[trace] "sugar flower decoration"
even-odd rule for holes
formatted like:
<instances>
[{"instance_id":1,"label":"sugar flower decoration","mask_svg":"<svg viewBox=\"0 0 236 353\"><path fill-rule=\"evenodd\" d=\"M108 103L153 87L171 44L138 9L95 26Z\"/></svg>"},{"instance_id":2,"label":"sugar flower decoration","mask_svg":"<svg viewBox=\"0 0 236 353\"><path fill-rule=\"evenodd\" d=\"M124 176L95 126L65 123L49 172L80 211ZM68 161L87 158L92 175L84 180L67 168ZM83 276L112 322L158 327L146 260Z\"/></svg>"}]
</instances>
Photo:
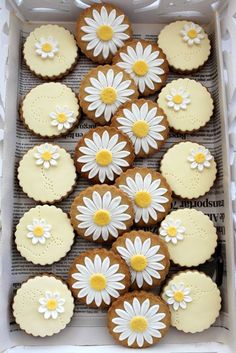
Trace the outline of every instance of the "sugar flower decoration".
<instances>
[{"instance_id":1,"label":"sugar flower decoration","mask_svg":"<svg viewBox=\"0 0 236 353\"><path fill-rule=\"evenodd\" d=\"M197 147L199 148L193 149L192 148L190 155L188 156L187 161L191 163L191 167L192 169L196 169L200 172L201 172L205 169L203 168L210 168L211 164L211 162L210 162L213 158L209 151L209 150L202 146Z\"/></svg>"},{"instance_id":2,"label":"sugar flower decoration","mask_svg":"<svg viewBox=\"0 0 236 353\"><path fill-rule=\"evenodd\" d=\"M42 314L43 314L45 320L46 319L47 320L51 318L53 319L57 319L60 314L64 312L65 308L64 310L65 299L61 297L59 293L57 292L46 291L44 297L40 298L39 301L40 307L39 305L38 312Z\"/></svg>"},{"instance_id":3,"label":"sugar flower decoration","mask_svg":"<svg viewBox=\"0 0 236 353\"><path fill-rule=\"evenodd\" d=\"M171 242L169 243L177 244L177 242L183 240L184 238L184 234L186 230L185 227L182 226L182 224L181 220L175 220L171 218L168 218L161 223L161 226L159 232L162 237L164 237L164 239L167 243Z\"/></svg>"},{"instance_id":4,"label":"sugar flower decoration","mask_svg":"<svg viewBox=\"0 0 236 353\"><path fill-rule=\"evenodd\" d=\"M173 88L169 91L171 92L166 96L167 104L167 106L175 110L176 111L185 110L187 109L187 105L190 104L189 93L182 88L177 89Z\"/></svg>"},{"instance_id":5,"label":"sugar flower decoration","mask_svg":"<svg viewBox=\"0 0 236 353\"><path fill-rule=\"evenodd\" d=\"M55 109L55 111L50 113L49 115L52 120L51 123L52 126L57 127L58 130L60 131L64 129L67 130L71 128L73 124L76 120L74 117L74 114L72 110L71 112L67 106L60 107L62 106L57 106Z\"/></svg>"},{"instance_id":6,"label":"sugar flower decoration","mask_svg":"<svg viewBox=\"0 0 236 353\"><path fill-rule=\"evenodd\" d=\"M45 244L46 240L51 237L51 230L52 226L49 224L43 219L33 219L32 224L26 226L28 231L27 236L31 240L34 245L39 243L40 244Z\"/></svg>"},{"instance_id":7,"label":"sugar flower decoration","mask_svg":"<svg viewBox=\"0 0 236 353\"><path fill-rule=\"evenodd\" d=\"M177 284L173 284L171 285L171 289L166 290L165 293L165 295L169 298L166 300L167 304L172 305L173 308L176 312L179 308L186 309L187 307L187 303L193 302L192 301L192 299L190 295L189 295L191 292L190 288L185 287L184 283L180 282L182 283Z\"/></svg>"},{"instance_id":8,"label":"sugar flower decoration","mask_svg":"<svg viewBox=\"0 0 236 353\"><path fill-rule=\"evenodd\" d=\"M58 42L51 36L47 37L49 38L40 38L38 42L35 43L36 53L37 55L42 56L40 57L44 59L48 58L52 59L58 51Z\"/></svg>"},{"instance_id":9,"label":"sugar flower decoration","mask_svg":"<svg viewBox=\"0 0 236 353\"><path fill-rule=\"evenodd\" d=\"M180 33L183 38L183 39L189 46L193 46L194 44L198 45L202 42L200 41L205 38L205 36L202 27L192 22L189 25L189 23L184 25L183 29Z\"/></svg>"},{"instance_id":10,"label":"sugar flower decoration","mask_svg":"<svg viewBox=\"0 0 236 353\"><path fill-rule=\"evenodd\" d=\"M48 169L52 166L56 166L57 164L57 160L60 156L59 152L58 154L59 147L48 143L46 143L36 147L37 152L34 155L35 160L36 158L36 165L43 166L43 168Z\"/></svg>"}]
</instances>

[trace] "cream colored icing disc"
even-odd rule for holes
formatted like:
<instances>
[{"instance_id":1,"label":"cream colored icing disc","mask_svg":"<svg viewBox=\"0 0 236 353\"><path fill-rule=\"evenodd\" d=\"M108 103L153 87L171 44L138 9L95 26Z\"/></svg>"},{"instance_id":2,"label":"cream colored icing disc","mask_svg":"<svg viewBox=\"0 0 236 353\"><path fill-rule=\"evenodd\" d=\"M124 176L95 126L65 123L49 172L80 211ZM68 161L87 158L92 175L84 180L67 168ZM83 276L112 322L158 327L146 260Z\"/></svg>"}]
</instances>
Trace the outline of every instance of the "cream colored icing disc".
<instances>
[{"instance_id":1,"label":"cream colored icing disc","mask_svg":"<svg viewBox=\"0 0 236 353\"><path fill-rule=\"evenodd\" d=\"M213 157L209 162L211 167L204 167L202 171L199 171L198 168L192 169L192 162L188 161L188 159L191 155L191 151L193 150L197 152L199 148L204 147L196 143L190 142L185 142L177 143L166 152L162 159L160 169L162 174L166 179L171 188L175 195L180 197L189 199L196 198L203 195L209 191L215 180L217 171L215 162Z\"/></svg>"},{"instance_id":2,"label":"cream colored icing disc","mask_svg":"<svg viewBox=\"0 0 236 353\"><path fill-rule=\"evenodd\" d=\"M164 240L169 250L170 258L173 262L182 266L192 267L203 263L211 257L215 250L217 243L217 236L216 229L209 217L201 212L194 209L179 209L179 210L171 212L162 222L160 226L159 233L160 237ZM175 229L171 236L168 236L168 230L172 230ZM178 239L178 229L183 236ZM172 243L174 238L176 238L176 242ZM169 227L165 229L167 225ZM182 226L185 229L181 229ZM164 235L161 235L162 231Z\"/></svg>"},{"instance_id":3,"label":"cream colored icing disc","mask_svg":"<svg viewBox=\"0 0 236 353\"><path fill-rule=\"evenodd\" d=\"M167 116L168 121L170 126L174 129L181 132L187 132L197 130L206 124L210 119L213 113L213 101L210 94L206 88L198 82L186 78L187 79L180 79L174 80L168 84L164 87L159 95L158 101L158 105L162 108ZM180 93L183 89L183 95L186 94L188 95L187 104L176 104L174 108L167 105L170 101L174 104L173 100L180 95L182 101L185 102L185 98ZM176 91L176 95L170 93ZM181 108L185 106L185 109Z\"/></svg>"},{"instance_id":4,"label":"cream colored icing disc","mask_svg":"<svg viewBox=\"0 0 236 353\"><path fill-rule=\"evenodd\" d=\"M179 287L181 283L186 288L191 289L188 295L192 301L186 303L186 308L183 310L180 306L177 311L173 309L173 305L169 305L171 313L171 325L176 327L179 330L192 333L200 332L210 327L215 321L219 314L221 306L221 299L220 292L216 285L212 280L212 279L204 274L197 271L185 271L179 273L172 278L164 288L162 294L162 298L166 301L169 299L165 291L173 289L172 284Z\"/></svg>"},{"instance_id":5,"label":"cream colored icing disc","mask_svg":"<svg viewBox=\"0 0 236 353\"><path fill-rule=\"evenodd\" d=\"M26 212L20 220L16 228L15 236L15 240L18 250L21 254L24 257L35 264L46 265L61 260L71 248L74 238L73 228L67 215L61 209L54 206L42 205L44 206L37 206ZM48 226L48 232L42 228L44 227L37 228L40 220ZM34 232L27 229L32 225L32 230L36 230L36 235L35 237ZM33 224L35 219L37 221L35 227ZM37 229L40 229L39 234L37 234ZM45 232L47 237L43 237Z\"/></svg>"},{"instance_id":6,"label":"cream colored icing disc","mask_svg":"<svg viewBox=\"0 0 236 353\"><path fill-rule=\"evenodd\" d=\"M33 71L38 75L47 77L52 78L55 76L59 76L63 74L72 67L77 57L77 52L78 50L76 42L73 35L69 31L62 27L55 25L44 25L37 28L28 36L24 45L24 49L23 51L26 62L29 67ZM50 37L52 37L53 42L57 42L56 46L58 50L52 58L42 58L42 56L37 54L35 45L40 42L42 38L46 40Z\"/></svg>"},{"instance_id":7,"label":"cream colored icing disc","mask_svg":"<svg viewBox=\"0 0 236 353\"><path fill-rule=\"evenodd\" d=\"M42 275L44 276L37 276L28 280L18 289L13 301L13 313L17 323L20 325L21 329L32 335L41 337L50 336L59 332L69 323L73 314L74 306L74 301L70 291L66 285L61 281L52 276ZM45 292L58 293L60 297L64 299L65 303L63 304L64 312L59 313L56 319L51 318L45 319L43 314L38 311L40 306L39 299L45 297Z\"/></svg>"},{"instance_id":8,"label":"cream colored icing disc","mask_svg":"<svg viewBox=\"0 0 236 353\"><path fill-rule=\"evenodd\" d=\"M57 136L71 129L77 122L79 118L79 107L78 100L74 92L64 84L50 82L52 83L45 83L37 86L28 93L23 101L22 108L22 112L23 118L27 126L35 133L45 137ZM59 121L57 125L52 125L54 119L52 119L51 115L60 116L57 112L58 109L62 111L65 110L70 112L70 115L74 121L70 124L68 128L64 127L60 130Z\"/></svg>"},{"instance_id":9,"label":"cream colored icing disc","mask_svg":"<svg viewBox=\"0 0 236 353\"><path fill-rule=\"evenodd\" d=\"M186 43L180 33L183 29L186 24L192 24L188 21L176 21L164 27L160 33L158 39L158 45L163 51L166 55L170 66L182 71L191 71L197 69L203 65L208 58L210 53L211 46L207 34L203 32L205 37L200 41L200 44L195 44L191 46Z\"/></svg>"}]
</instances>

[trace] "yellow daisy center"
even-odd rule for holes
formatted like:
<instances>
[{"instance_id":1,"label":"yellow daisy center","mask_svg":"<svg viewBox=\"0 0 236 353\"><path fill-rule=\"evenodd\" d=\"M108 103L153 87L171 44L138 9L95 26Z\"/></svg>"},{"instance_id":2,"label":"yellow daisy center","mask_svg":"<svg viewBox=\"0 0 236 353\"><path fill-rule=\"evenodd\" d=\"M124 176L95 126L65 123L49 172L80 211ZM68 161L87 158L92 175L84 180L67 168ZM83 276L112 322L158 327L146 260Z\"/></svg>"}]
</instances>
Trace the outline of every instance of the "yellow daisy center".
<instances>
[{"instance_id":1,"label":"yellow daisy center","mask_svg":"<svg viewBox=\"0 0 236 353\"><path fill-rule=\"evenodd\" d=\"M140 272L142 271L146 268L147 264L147 260L145 256L141 254L137 254L137 255L132 256L130 262L131 266L135 271Z\"/></svg>"},{"instance_id":2,"label":"yellow daisy center","mask_svg":"<svg viewBox=\"0 0 236 353\"><path fill-rule=\"evenodd\" d=\"M179 302L183 301L184 297L184 296L183 292L179 291L177 291L174 293L174 297L175 301Z\"/></svg>"},{"instance_id":3,"label":"yellow daisy center","mask_svg":"<svg viewBox=\"0 0 236 353\"><path fill-rule=\"evenodd\" d=\"M47 302L46 306L48 310L53 311L56 309L58 304L57 305L57 300L55 299L49 299Z\"/></svg>"},{"instance_id":4,"label":"yellow daisy center","mask_svg":"<svg viewBox=\"0 0 236 353\"><path fill-rule=\"evenodd\" d=\"M175 237L177 233L177 229L175 227L171 226L169 228L168 226L167 233L170 237Z\"/></svg>"},{"instance_id":5,"label":"yellow daisy center","mask_svg":"<svg viewBox=\"0 0 236 353\"><path fill-rule=\"evenodd\" d=\"M49 43L44 43L42 46L42 50L47 53L52 51L52 45Z\"/></svg>"},{"instance_id":6,"label":"yellow daisy center","mask_svg":"<svg viewBox=\"0 0 236 353\"><path fill-rule=\"evenodd\" d=\"M133 125L132 130L135 136L139 138L142 138L147 136L149 131L149 126L147 122L143 120L138 120L140 121L136 121Z\"/></svg>"},{"instance_id":7,"label":"yellow daisy center","mask_svg":"<svg viewBox=\"0 0 236 353\"><path fill-rule=\"evenodd\" d=\"M130 326L131 330L136 332L141 333L147 330L148 324L146 318L142 316L135 316L131 319L130 324Z\"/></svg>"},{"instance_id":8,"label":"yellow daisy center","mask_svg":"<svg viewBox=\"0 0 236 353\"><path fill-rule=\"evenodd\" d=\"M205 155L202 153L197 153L194 158L196 159L194 160L198 163L204 163L205 159Z\"/></svg>"},{"instance_id":9,"label":"yellow daisy center","mask_svg":"<svg viewBox=\"0 0 236 353\"><path fill-rule=\"evenodd\" d=\"M194 29L190 29L188 32L188 34L189 38L193 39L197 37L197 31Z\"/></svg>"},{"instance_id":10,"label":"yellow daisy center","mask_svg":"<svg viewBox=\"0 0 236 353\"><path fill-rule=\"evenodd\" d=\"M97 36L98 36L100 40L104 41L108 41L112 39L113 35L113 30L111 26L107 25L101 25L97 30Z\"/></svg>"},{"instance_id":11,"label":"yellow daisy center","mask_svg":"<svg viewBox=\"0 0 236 353\"><path fill-rule=\"evenodd\" d=\"M107 281L104 275L100 273L96 273L96 274L91 275L90 280L90 284L91 288L97 291L103 291L101 290L105 289Z\"/></svg>"},{"instance_id":12,"label":"yellow daisy center","mask_svg":"<svg viewBox=\"0 0 236 353\"><path fill-rule=\"evenodd\" d=\"M96 211L93 217L93 220L96 225L101 226L105 226L109 224L111 219L110 213L106 210L101 209L101 210Z\"/></svg>"},{"instance_id":13,"label":"yellow daisy center","mask_svg":"<svg viewBox=\"0 0 236 353\"><path fill-rule=\"evenodd\" d=\"M112 104L116 101L117 95L117 93L115 89L111 87L107 87L103 89L100 94L100 97L103 103L108 104L106 105Z\"/></svg>"},{"instance_id":14,"label":"yellow daisy center","mask_svg":"<svg viewBox=\"0 0 236 353\"><path fill-rule=\"evenodd\" d=\"M138 76L144 76L148 73L149 67L148 69L148 64L143 60L140 60L136 61L133 65L133 69L134 73Z\"/></svg>"},{"instance_id":15,"label":"yellow daisy center","mask_svg":"<svg viewBox=\"0 0 236 353\"><path fill-rule=\"evenodd\" d=\"M63 123L67 121L67 117L66 114L62 113L59 113L57 116L57 120L59 123Z\"/></svg>"},{"instance_id":16,"label":"yellow daisy center","mask_svg":"<svg viewBox=\"0 0 236 353\"><path fill-rule=\"evenodd\" d=\"M44 233L44 229L40 226L36 226L33 231L34 236L39 237L41 237Z\"/></svg>"},{"instance_id":17,"label":"yellow daisy center","mask_svg":"<svg viewBox=\"0 0 236 353\"><path fill-rule=\"evenodd\" d=\"M183 101L183 97L182 96L177 94L177 96L176 94L173 98L173 102L176 104L181 104Z\"/></svg>"},{"instance_id":18,"label":"yellow daisy center","mask_svg":"<svg viewBox=\"0 0 236 353\"><path fill-rule=\"evenodd\" d=\"M47 161L51 160L52 156L52 154L48 151L46 151L42 153L42 159L46 161Z\"/></svg>"},{"instance_id":19,"label":"yellow daisy center","mask_svg":"<svg viewBox=\"0 0 236 353\"><path fill-rule=\"evenodd\" d=\"M142 208L146 208L151 205L152 199L150 193L146 191L138 191L135 196L134 200L138 207Z\"/></svg>"},{"instance_id":20,"label":"yellow daisy center","mask_svg":"<svg viewBox=\"0 0 236 353\"><path fill-rule=\"evenodd\" d=\"M101 166L105 166L109 165L112 161L112 154L109 150L105 149L102 149L96 153L96 162Z\"/></svg>"}]
</instances>

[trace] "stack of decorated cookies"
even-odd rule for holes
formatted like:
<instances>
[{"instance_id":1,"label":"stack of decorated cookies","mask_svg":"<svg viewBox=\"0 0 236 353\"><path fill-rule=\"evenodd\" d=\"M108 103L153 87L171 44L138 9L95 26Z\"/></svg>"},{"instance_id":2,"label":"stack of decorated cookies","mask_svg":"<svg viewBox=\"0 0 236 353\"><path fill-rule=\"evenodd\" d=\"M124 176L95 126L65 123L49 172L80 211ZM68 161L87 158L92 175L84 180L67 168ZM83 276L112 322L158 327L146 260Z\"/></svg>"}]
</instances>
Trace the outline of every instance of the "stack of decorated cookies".
<instances>
[{"instance_id":1,"label":"stack of decorated cookies","mask_svg":"<svg viewBox=\"0 0 236 353\"><path fill-rule=\"evenodd\" d=\"M213 114L213 102L210 94L204 86L186 76L166 84L169 68L183 74L199 70L209 57L210 43L207 35L200 26L188 21L178 21L165 26L158 37L158 43L145 40L133 40L130 21L119 8L106 4L95 4L81 13L77 23L77 43L69 31L56 25L44 25L34 30L28 37L24 45L23 56L28 67L36 75L46 80L58 79L70 72L78 61L78 46L86 56L100 65L87 72L81 83L78 97L70 88L59 82L47 82L32 89L24 98L20 107L20 117L26 128L47 141L33 147L23 156L18 169L18 181L24 192L40 204L26 212L17 225L15 236L16 246L21 255L35 264L48 265L60 260L70 251L74 240L74 233L90 242L100 243L100 247L79 254L70 266L67 283L53 274L40 274L25 281L17 291L13 303L13 314L21 329L34 336L50 336L64 329L72 318L75 300L95 309L108 308L108 330L117 342L128 347L146 347L158 342L167 334L170 325L181 331L195 333L208 328L217 318L221 305L220 291L210 277L192 268L207 261L214 252L217 244L216 229L208 216L194 209L171 210L172 196L190 199L202 196L209 191L216 178L216 164L210 150L198 144L188 141L175 144L163 155L159 171L149 168L132 166L136 157L146 158L160 150L168 138L169 128L182 134L193 133L204 126ZM97 127L88 131L75 146L74 160L68 152L56 144L55 138L69 133L76 127L81 116L81 109L85 116L94 121ZM76 196L71 205L69 216L53 204L67 197L76 184L77 175L90 181L91 185ZM184 268L165 281L170 268L170 261ZM159 91L157 102L144 98ZM156 233L149 231L155 225Z\"/></svg>"}]
</instances>

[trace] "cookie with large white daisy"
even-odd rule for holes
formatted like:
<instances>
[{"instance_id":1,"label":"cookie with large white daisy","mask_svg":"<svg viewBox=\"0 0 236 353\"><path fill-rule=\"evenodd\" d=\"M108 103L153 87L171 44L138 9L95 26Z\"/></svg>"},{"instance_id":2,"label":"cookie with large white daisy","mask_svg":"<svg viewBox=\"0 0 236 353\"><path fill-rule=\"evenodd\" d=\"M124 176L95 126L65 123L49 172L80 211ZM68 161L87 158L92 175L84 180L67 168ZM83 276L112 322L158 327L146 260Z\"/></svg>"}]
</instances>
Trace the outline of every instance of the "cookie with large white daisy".
<instances>
[{"instance_id":1,"label":"cookie with large white daisy","mask_svg":"<svg viewBox=\"0 0 236 353\"><path fill-rule=\"evenodd\" d=\"M204 330L209 328L215 321L219 314L221 307L221 297L220 292L213 280L202 272L186 270L176 274L168 281L167 285L163 288L161 296L169 306L171 314L171 325L177 329L186 333L192 333L201 332Z\"/></svg>"},{"instance_id":2,"label":"cookie with large white daisy","mask_svg":"<svg viewBox=\"0 0 236 353\"><path fill-rule=\"evenodd\" d=\"M47 25L43 25L32 31L26 39L23 49L23 56L27 66L35 75L43 79L52 80L63 77L71 71L77 62L78 54L78 49L76 41L73 35L66 28L56 25L49 24Z\"/></svg>"},{"instance_id":3,"label":"cookie with large white daisy","mask_svg":"<svg viewBox=\"0 0 236 353\"><path fill-rule=\"evenodd\" d=\"M73 160L68 152L63 148L57 145L48 143L42 143L44 144L34 146L25 153L19 163L18 172L17 176L21 187L28 197L30 197L37 201L44 203L53 203L59 201L67 196L72 190L76 181L76 169Z\"/></svg>"},{"instance_id":4,"label":"cookie with large white daisy","mask_svg":"<svg viewBox=\"0 0 236 353\"><path fill-rule=\"evenodd\" d=\"M123 69L131 76L137 86L139 92L142 96L146 96L154 93L159 90L166 82L169 71L168 63L166 57L161 48L154 42L146 40L141 39L139 40L133 40L129 42L120 49L113 59L113 64L114 64Z\"/></svg>"},{"instance_id":5,"label":"cookie with large white daisy","mask_svg":"<svg viewBox=\"0 0 236 353\"><path fill-rule=\"evenodd\" d=\"M138 93L137 88L132 78L125 71L114 65L107 65L103 66L99 66L90 70L83 79L80 86L79 95L80 102L83 112L92 120L97 124L104 125L110 122L112 117L120 106L124 103L132 100L138 97Z\"/></svg>"},{"instance_id":6,"label":"cookie with large white daisy","mask_svg":"<svg viewBox=\"0 0 236 353\"><path fill-rule=\"evenodd\" d=\"M113 301L123 294L128 291L130 284L130 276L129 269L124 260L119 256L113 252L102 248L98 249L92 249L80 254L74 261L70 269L68 276L68 284L75 298L80 302L90 307L97 308L104 308L110 306Z\"/></svg>"},{"instance_id":7,"label":"cookie with large white daisy","mask_svg":"<svg viewBox=\"0 0 236 353\"><path fill-rule=\"evenodd\" d=\"M120 177L116 179L116 186L128 194L133 203L134 207L135 220L134 221L136 226L141 227L148 227L154 225L162 220L168 213L171 207L172 199L171 195L172 193L171 188L164 177L153 169L136 167L137 168L129 169L124 173L122 173Z\"/></svg>"},{"instance_id":8,"label":"cookie with large white daisy","mask_svg":"<svg viewBox=\"0 0 236 353\"><path fill-rule=\"evenodd\" d=\"M127 135L113 127L105 126L107 127L99 127L90 130L81 138L76 146L74 158L77 171L83 176L98 183L110 183L114 182L115 178L132 165L134 158L134 151L132 143Z\"/></svg>"},{"instance_id":9,"label":"cookie with large white daisy","mask_svg":"<svg viewBox=\"0 0 236 353\"><path fill-rule=\"evenodd\" d=\"M100 4L96 3L82 11L77 22L76 36L78 45L83 53L90 59L95 62L102 64L111 62L113 57L119 49L124 45L126 41L131 39L132 33L131 23L128 18L123 12L122 10L111 4L106 3Z\"/></svg>"},{"instance_id":10,"label":"cookie with large white daisy","mask_svg":"<svg viewBox=\"0 0 236 353\"><path fill-rule=\"evenodd\" d=\"M188 73L196 71L200 69L205 63L208 59L211 51L211 46L210 41L207 34L203 28L199 25L190 21L183 20L179 21L173 22L164 27L161 31L158 37L158 44L165 54L170 65L172 69L181 73Z\"/></svg>"},{"instance_id":11,"label":"cookie with large white daisy","mask_svg":"<svg viewBox=\"0 0 236 353\"><path fill-rule=\"evenodd\" d=\"M65 328L67 324L71 321L74 309L74 300L70 290L69 290L67 285L58 277L56 277L52 274L46 274L44 275L39 275L29 279L20 286L15 295L13 301L13 314L17 323L20 327L23 330L28 334L41 337L51 336L58 333Z\"/></svg>"},{"instance_id":12,"label":"cookie with large white daisy","mask_svg":"<svg viewBox=\"0 0 236 353\"><path fill-rule=\"evenodd\" d=\"M168 332L170 325L170 312L168 306L160 297L149 292L141 291L133 291L133 292L125 294L114 302L108 311L108 329L113 338L121 345L131 348L143 348L151 346L159 342Z\"/></svg>"},{"instance_id":13,"label":"cookie with large white daisy","mask_svg":"<svg viewBox=\"0 0 236 353\"><path fill-rule=\"evenodd\" d=\"M205 146L188 141L175 144L165 153L161 161L160 169L162 174L166 179L175 195L184 198L190 199L202 196L210 190L213 185L216 178L217 169L216 167L216 163L212 154Z\"/></svg>"},{"instance_id":14,"label":"cookie with large white daisy","mask_svg":"<svg viewBox=\"0 0 236 353\"><path fill-rule=\"evenodd\" d=\"M128 135L134 146L135 155L139 157L146 157L160 150L160 149L168 137L169 130L166 116L162 109L153 101L142 99L137 99L130 102L128 102L121 106L112 119L112 123L111 126L115 126L121 131Z\"/></svg>"},{"instance_id":15,"label":"cookie with large white daisy","mask_svg":"<svg viewBox=\"0 0 236 353\"><path fill-rule=\"evenodd\" d=\"M171 128L181 133L190 133L196 131L206 125L206 124L210 119L213 113L214 106L212 97L207 88L197 81L186 78L174 80L167 84L161 91L158 97L158 104L166 114L168 122Z\"/></svg>"},{"instance_id":16,"label":"cookie with large white daisy","mask_svg":"<svg viewBox=\"0 0 236 353\"><path fill-rule=\"evenodd\" d=\"M114 186L104 185L94 185L96 186L89 187L80 193L74 200L71 206L70 215L71 221L74 228L78 235L84 237L86 240L99 242L100 243L113 241L114 240L125 232L129 230L133 223L134 218L134 214L132 202L126 194Z\"/></svg>"},{"instance_id":17,"label":"cookie with large white daisy","mask_svg":"<svg viewBox=\"0 0 236 353\"><path fill-rule=\"evenodd\" d=\"M142 230L136 231L136 230L124 234L115 241L112 246L112 250L119 254L126 262L129 267L131 275L131 289L142 289L147 290L155 287L161 283L165 278L169 270L170 263L169 260L169 254L167 246L163 240L155 234L150 232L146 232Z\"/></svg>"},{"instance_id":18,"label":"cookie with large white daisy","mask_svg":"<svg viewBox=\"0 0 236 353\"><path fill-rule=\"evenodd\" d=\"M57 137L62 135L66 135L75 128L78 123L80 116L80 109L77 96L75 94L71 89L65 85L60 83L51 82L39 85L33 88L24 98L20 106L20 117L25 125L30 131L39 136L48 138Z\"/></svg>"}]
</instances>

